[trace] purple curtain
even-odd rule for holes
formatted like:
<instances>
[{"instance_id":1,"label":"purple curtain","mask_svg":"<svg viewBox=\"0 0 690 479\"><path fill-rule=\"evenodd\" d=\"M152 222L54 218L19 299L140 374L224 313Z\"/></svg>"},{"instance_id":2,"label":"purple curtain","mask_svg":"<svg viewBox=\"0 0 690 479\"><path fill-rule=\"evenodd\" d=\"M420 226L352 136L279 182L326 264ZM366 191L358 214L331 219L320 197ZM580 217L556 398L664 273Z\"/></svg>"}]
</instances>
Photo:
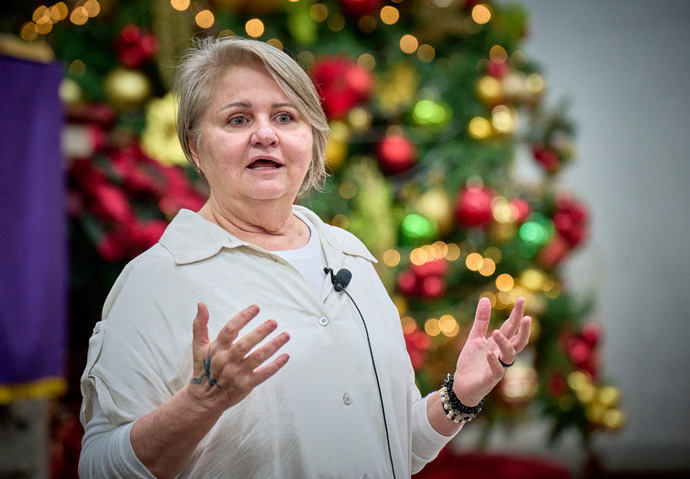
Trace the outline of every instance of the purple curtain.
<instances>
[{"instance_id":1,"label":"purple curtain","mask_svg":"<svg viewBox=\"0 0 690 479\"><path fill-rule=\"evenodd\" d=\"M60 140L64 119L63 107L57 92L64 72L58 63L45 64L0 56L0 229L0 388L11 391L14 385L36 382L42 379L59 378L65 375L68 271L67 252L67 221L65 209L65 176Z\"/></svg>"}]
</instances>

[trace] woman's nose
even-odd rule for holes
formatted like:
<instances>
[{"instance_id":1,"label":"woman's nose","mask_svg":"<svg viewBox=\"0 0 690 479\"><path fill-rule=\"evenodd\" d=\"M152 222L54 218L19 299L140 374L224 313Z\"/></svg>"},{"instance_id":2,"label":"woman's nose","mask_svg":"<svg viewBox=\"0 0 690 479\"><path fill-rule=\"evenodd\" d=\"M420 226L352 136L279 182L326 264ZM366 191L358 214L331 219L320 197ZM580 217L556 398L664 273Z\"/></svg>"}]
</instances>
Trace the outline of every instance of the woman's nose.
<instances>
[{"instance_id":1,"label":"woman's nose","mask_svg":"<svg viewBox=\"0 0 690 479\"><path fill-rule=\"evenodd\" d=\"M267 121L265 122L261 121L256 123L256 128L252 134L251 141L253 145L262 145L267 146L275 144L278 142L278 138L274 130L272 125Z\"/></svg>"}]
</instances>

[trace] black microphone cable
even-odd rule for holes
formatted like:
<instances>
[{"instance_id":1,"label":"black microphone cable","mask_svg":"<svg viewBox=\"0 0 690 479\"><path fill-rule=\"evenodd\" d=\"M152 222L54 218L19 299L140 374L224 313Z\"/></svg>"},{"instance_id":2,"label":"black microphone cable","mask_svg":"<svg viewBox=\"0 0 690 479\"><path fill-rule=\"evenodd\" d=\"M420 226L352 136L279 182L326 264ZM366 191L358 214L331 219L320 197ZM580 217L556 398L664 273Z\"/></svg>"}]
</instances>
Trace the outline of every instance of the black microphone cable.
<instances>
[{"instance_id":1,"label":"black microphone cable","mask_svg":"<svg viewBox=\"0 0 690 479\"><path fill-rule=\"evenodd\" d=\"M334 277L332 268L324 268L324 272L331 275L331 280L334 285L334 289L338 292L344 292L352 302L360 316L364 327L375 377L376 381L381 405L388 450L389 457L394 479L396 477L391 447L390 437L387 422L383 397L374 357L367 325L360 309L350 294L345 290L353 276L348 269L341 269Z\"/></svg>"}]
</instances>

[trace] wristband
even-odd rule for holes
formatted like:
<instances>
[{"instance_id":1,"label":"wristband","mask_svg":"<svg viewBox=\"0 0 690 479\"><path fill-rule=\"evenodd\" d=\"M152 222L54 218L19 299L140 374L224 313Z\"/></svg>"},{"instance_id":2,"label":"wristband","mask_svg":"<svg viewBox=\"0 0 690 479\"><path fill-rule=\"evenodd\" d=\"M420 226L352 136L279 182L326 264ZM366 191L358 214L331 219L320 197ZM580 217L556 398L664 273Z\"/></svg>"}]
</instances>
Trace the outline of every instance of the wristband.
<instances>
[{"instance_id":1,"label":"wristband","mask_svg":"<svg viewBox=\"0 0 690 479\"><path fill-rule=\"evenodd\" d=\"M479 404L473 407L466 406L458 399L453 390L454 376L449 373L447 377L444 381L444 384L440 391L443 408L447 418L452 420L456 423L463 424L470 421L476 417L481 410L484 403L484 399L481 400Z\"/></svg>"}]
</instances>

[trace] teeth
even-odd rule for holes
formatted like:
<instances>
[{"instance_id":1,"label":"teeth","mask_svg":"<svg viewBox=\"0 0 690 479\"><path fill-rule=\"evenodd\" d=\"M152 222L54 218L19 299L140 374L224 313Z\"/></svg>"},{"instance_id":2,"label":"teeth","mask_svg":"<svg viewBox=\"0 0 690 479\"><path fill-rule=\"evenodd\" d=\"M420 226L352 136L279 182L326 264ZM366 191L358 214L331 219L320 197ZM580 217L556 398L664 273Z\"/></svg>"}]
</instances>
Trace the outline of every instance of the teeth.
<instances>
[{"instance_id":1,"label":"teeth","mask_svg":"<svg viewBox=\"0 0 690 479\"><path fill-rule=\"evenodd\" d=\"M279 167L277 166L268 166L266 167L252 167L249 169L258 170L275 169Z\"/></svg>"}]
</instances>

